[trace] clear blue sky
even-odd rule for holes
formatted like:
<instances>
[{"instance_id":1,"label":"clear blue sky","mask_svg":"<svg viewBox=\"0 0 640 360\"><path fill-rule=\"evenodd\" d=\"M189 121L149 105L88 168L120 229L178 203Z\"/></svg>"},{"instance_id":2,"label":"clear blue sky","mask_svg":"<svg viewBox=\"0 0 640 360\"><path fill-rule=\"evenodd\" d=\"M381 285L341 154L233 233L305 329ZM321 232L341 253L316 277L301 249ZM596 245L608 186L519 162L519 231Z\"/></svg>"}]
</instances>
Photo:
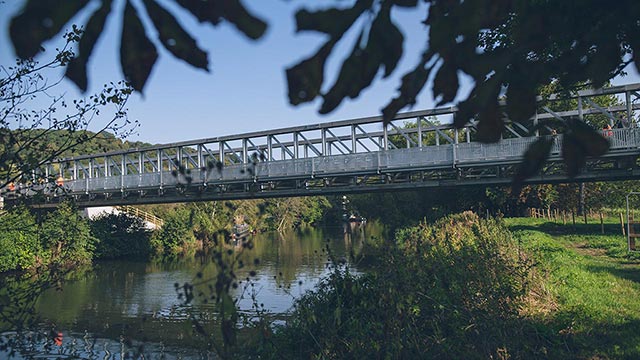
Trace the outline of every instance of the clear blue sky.
<instances>
[{"instance_id":1,"label":"clear blue sky","mask_svg":"<svg viewBox=\"0 0 640 360\"><path fill-rule=\"evenodd\" d=\"M310 33L295 34L294 16L296 9L306 6L320 7L336 1L325 0L285 1L281 0L244 0L244 4L270 25L266 34L260 41L249 41L229 24L223 23L216 27L198 23L191 15L179 10L181 24L196 37L199 46L209 52L210 73L198 70L176 59L161 46L152 27L147 28L149 36L155 43L160 55L145 89L144 95L134 94L128 105L130 118L138 120L141 125L137 134L129 139L157 143L164 143L351 118L378 115L381 109L395 94L403 71L398 71L389 79L381 80L381 73L372 87L364 91L358 99L344 101L337 110L326 116L317 115L320 101L294 107L288 104L285 73L285 68L312 54L324 41L321 35ZM103 83L121 79L118 48L124 1L117 1L107 24L107 28L93 54L89 66L89 93L101 87ZM421 22L426 16L426 7L422 6L419 10L396 11L393 15L405 35L404 54L397 70L404 70L414 67L428 34ZM20 10L23 0L9 0L0 5L0 64L6 66L12 63L14 55L8 36L8 19ZM352 32L330 60L326 75L331 85L342 59L350 52L354 37ZM424 89L414 109L426 109L434 106L429 88ZM59 91L66 92L68 99L84 96L65 79ZM637 81L638 77L635 75L615 82L624 83ZM469 90L469 82L463 80L462 96ZM83 25L87 14L71 21ZM158 1L168 7L176 9L175 4L167 1ZM55 48L58 42L45 43L46 48Z\"/></svg>"}]
</instances>

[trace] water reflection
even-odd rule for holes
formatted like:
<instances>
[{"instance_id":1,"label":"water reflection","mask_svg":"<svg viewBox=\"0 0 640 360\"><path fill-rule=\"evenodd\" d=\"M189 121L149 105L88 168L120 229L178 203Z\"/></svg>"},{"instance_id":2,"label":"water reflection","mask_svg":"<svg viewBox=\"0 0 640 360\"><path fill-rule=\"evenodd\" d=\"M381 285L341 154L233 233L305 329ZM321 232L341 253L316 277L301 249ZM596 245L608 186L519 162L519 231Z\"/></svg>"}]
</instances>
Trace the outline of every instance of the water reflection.
<instances>
[{"instance_id":1,"label":"water reflection","mask_svg":"<svg viewBox=\"0 0 640 360\"><path fill-rule=\"evenodd\" d=\"M76 281L65 284L61 291L47 290L36 304L38 312L48 326L61 330L74 341L86 340L81 334L88 333L94 339L111 339L106 342L112 347L122 338L128 341L151 342L156 354L163 346L198 346L198 340L193 338L193 331L187 317L195 311L213 317L213 307L206 297L196 297L189 306L182 305L177 296L175 284L193 283L198 272L205 279L215 279L216 269L209 254L201 257L165 262L110 261L97 263L94 270ZM327 246L335 257L352 264L354 271L358 271L355 261L361 254L365 237L379 234L376 228L368 225L366 232L356 228L351 234L345 233L343 228L311 229L283 234L273 233L256 235L253 240L254 249L242 253L241 259L247 266L236 271L238 279L243 280L238 288L232 290L232 296L239 301L239 308L246 313L252 313L254 301L276 316L282 316L291 306L295 298L314 287L327 272ZM207 283L195 288L194 294L200 292L207 293ZM256 276L250 276L250 271L256 271Z\"/></svg>"}]
</instances>

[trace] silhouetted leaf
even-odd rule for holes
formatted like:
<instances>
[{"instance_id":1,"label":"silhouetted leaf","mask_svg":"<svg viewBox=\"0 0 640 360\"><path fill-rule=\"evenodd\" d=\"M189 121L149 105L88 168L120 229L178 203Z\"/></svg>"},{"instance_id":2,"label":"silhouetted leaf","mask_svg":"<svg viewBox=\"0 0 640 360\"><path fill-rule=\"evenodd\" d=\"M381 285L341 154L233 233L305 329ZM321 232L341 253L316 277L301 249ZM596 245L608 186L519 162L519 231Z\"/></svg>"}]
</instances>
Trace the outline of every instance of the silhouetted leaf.
<instances>
[{"instance_id":1,"label":"silhouetted leaf","mask_svg":"<svg viewBox=\"0 0 640 360\"><path fill-rule=\"evenodd\" d=\"M372 6L373 0L358 0L353 7L345 9L339 9L333 8L311 12L305 9L299 10L296 14L297 31L311 30L321 32L330 35L333 41L339 40L346 31L352 26L355 21L364 11Z\"/></svg>"},{"instance_id":2,"label":"silhouetted leaf","mask_svg":"<svg viewBox=\"0 0 640 360\"><path fill-rule=\"evenodd\" d=\"M434 79L433 88L433 97L443 96L437 105L439 106L453 101L457 93L459 85L458 79L457 68L448 62L445 62L439 69Z\"/></svg>"},{"instance_id":3,"label":"silhouetted leaf","mask_svg":"<svg viewBox=\"0 0 640 360\"><path fill-rule=\"evenodd\" d=\"M390 14L390 8L383 8L378 14L371 27L367 47L368 52L372 58L380 58L385 68L385 72L383 77L388 77L395 69L403 53L403 45L404 37L395 24L391 21ZM377 63L375 67L377 70Z\"/></svg>"},{"instance_id":4,"label":"silhouetted leaf","mask_svg":"<svg viewBox=\"0 0 640 360\"><path fill-rule=\"evenodd\" d=\"M467 98L458 105L458 110L454 117L454 126L461 128L465 126L481 112L485 113L482 120L478 117L479 121L488 121L482 126L482 133L481 137L484 137L486 142L498 141L493 139L499 138L503 128L503 122L501 114L498 113L498 101L497 97L501 88L500 75L497 73L491 77L476 85ZM494 125L499 126L499 128L491 129ZM490 134L493 130L494 134Z\"/></svg>"},{"instance_id":5,"label":"silhouetted leaf","mask_svg":"<svg viewBox=\"0 0 640 360\"><path fill-rule=\"evenodd\" d=\"M604 86L608 80L615 76L617 73L618 68L621 64L620 60L624 54L617 40L615 31L608 32L603 32L599 37L599 42L595 47L595 51L590 53L586 66L586 71L592 81L593 86L597 88Z\"/></svg>"},{"instance_id":6,"label":"silhouetted leaf","mask_svg":"<svg viewBox=\"0 0 640 360\"><path fill-rule=\"evenodd\" d=\"M400 88L399 87L400 95L395 98L382 109L383 117L383 121L385 124L392 120L399 111L406 106L415 104L417 96L424 86L429 75L429 70L424 68L424 64L420 64L414 70L403 76Z\"/></svg>"},{"instance_id":7,"label":"silhouetted leaf","mask_svg":"<svg viewBox=\"0 0 640 360\"><path fill-rule=\"evenodd\" d=\"M190 12L201 22L209 22L215 26L224 18L234 25L239 30L248 37L252 39L257 39L261 37L266 30L267 25L265 22L250 14L242 4L237 0L220 0L216 1L188 0L177 0L177 3Z\"/></svg>"},{"instance_id":8,"label":"silhouetted leaf","mask_svg":"<svg viewBox=\"0 0 640 360\"><path fill-rule=\"evenodd\" d=\"M632 50L632 58L634 63L637 70L640 70L640 38L635 36L628 39L627 40Z\"/></svg>"},{"instance_id":9,"label":"silhouetted leaf","mask_svg":"<svg viewBox=\"0 0 640 360\"><path fill-rule=\"evenodd\" d=\"M575 177L586 164L586 155L585 150L581 143L573 133L564 133L562 145L562 155L567 171L568 176L571 178Z\"/></svg>"},{"instance_id":10,"label":"silhouetted leaf","mask_svg":"<svg viewBox=\"0 0 640 360\"><path fill-rule=\"evenodd\" d=\"M454 127L461 128L465 126L476 116L477 112L478 105L476 103L478 99L471 94L467 99L459 103L457 107L458 108L454 116Z\"/></svg>"},{"instance_id":11,"label":"silhouetted leaf","mask_svg":"<svg viewBox=\"0 0 640 360\"><path fill-rule=\"evenodd\" d=\"M497 100L489 104L480 111L478 115L477 134L478 140L482 142L486 142L490 143L499 141L501 138L501 133L504 126L504 122L502 118L502 113L499 108Z\"/></svg>"},{"instance_id":12,"label":"silhouetted leaf","mask_svg":"<svg viewBox=\"0 0 640 360\"><path fill-rule=\"evenodd\" d=\"M567 125L572 135L576 138L583 150L586 156L596 157L604 155L608 150L610 146L609 142L603 137L601 133L577 118L567 119Z\"/></svg>"},{"instance_id":13,"label":"silhouetted leaf","mask_svg":"<svg viewBox=\"0 0 640 360\"><path fill-rule=\"evenodd\" d=\"M88 4L88 0L48 0L46 1L36 0L27 1L20 14L12 18L9 28L9 33L15 50L18 57L25 59L33 57L39 52L44 41L48 40L61 31L62 27Z\"/></svg>"},{"instance_id":14,"label":"silhouetted leaf","mask_svg":"<svg viewBox=\"0 0 640 360\"><path fill-rule=\"evenodd\" d=\"M222 1L223 7L223 17L233 24L244 34L248 37L255 40L261 37L265 33L267 26L265 22L250 14L240 2L239 0L228 0Z\"/></svg>"},{"instance_id":15,"label":"silhouetted leaf","mask_svg":"<svg viewBox=\"0 0 640 360\"><path fill-rule=\"evenodd\" d=\"M217 25L221 21L222 15L222 9L218 6L216 6L216 1L188 0L175 0L178 4L190 12L201 22L208 22L213 25Z\"/></svg>"},{"instance_id":16,"label":"silhouetted leaf","mask_svg":"<svg viewBox=\"0 0 640 360\"><path fill-rule=\"evenodd\" d=\"M517 122L525 122L532 116L535 114L537 105L536 98L536 93L534 88L531 84L527 84L521 81L511 81L507 90L507 100L506 110L510 120Z\"/></svg>"},{"instance_id":17,"label":"silhouetted leaf","mask_svg":"<svg viewBox=\"0 0 640 360\"><path fill-rule=\"evenodd\" d=\"M120 59L123 72L125 76L135 90L142 91L150 73L158 57L156 49L152 42L147 37L144 28L138 16L137 12L127 0L124 16L120 53Z\"/></svg>"},{"instance_id":18,"label":"silhouetted leaf","mask_svg":"<svg viewBox=\"0 0 640 360\"><path fill-rule=\"evenodd\" d=\"M393 4L403 7L413 7L417 6L417 0L392 0Z\"/></svg>"},{"instance_id":19,"label":"silhouetted leaf","mask_svg":"<svg viewBox=\"0 0 640 360\"><path fill-rule=\"evenodd\" d=\"M356 92L352 89L359 88L362 82L361 72L365 65L366 60L363 55L363 51L359 45L364 33L361 31L351 53L343 63L337 80L331 88L323 97L324 101L319 111L322 115L334 110L342 101L346 97L351 93Z\"/></svg>"},{"instance_id":20,"label":"silhouetted leaf","mask_svg":"<svg viewBox=\"0 0 640 360\"><path fill-rule=\"evenodd\" d=\"M286 70L289 100L292 105L295 105L313 100L320 92L324 77L324 65L335 44L333 41L327 41L317 53L309 58L304 60L292 67Z\"/></svg>"},{"instance_id":21,"label":"silhouetted leaf","mask_svg":"<svg viewBox=\"0 0 640 360\"><path fill-rule=\"evenodd\" d=\"M518 168L513 180L512 190L514 194L519 194L523 181L539 173L550 153L553 142L553 138L545 137L541 137L528 147L523 156L524 158Z\"/></svg>"},{"instance_id":22,"label":"silhouetted leaf","mask_svg":"<svg viewBox=\"0 0 640 360\"><path fill-rule=\"evenodd\" d=\"M329 34L330 38L313 56L288 69L287 75L290 103L295 105L313 100L320 93L322 84L324 80L324 65L333 48L343 35L362 13L372 5L372 0L358 0L352 8L322 10L311 12L304 9L297 12L296 17L297 31L313 30ZM360 45L363 35L361 31L359 37L350 56L344 61L337 81L325 95L323 104L320 110L321 113L329 112L336 108L346 96L356 97L362 88L370 84L379 66L382 52L377 52L371 56L366 52L374 49L361 49ZM385 68L388 70L393 68L398 61L393 59L395 55L385 55ZM382 47L387 41L388 35L374 34L377 30L372 30L372 37L376 37L375 42L383 42ZM367 64L369 58L376 64ZM372 47L378 45L371 41Z\"/></svg>"},{"instance_id":23,"label":"silhouetted leaf","mask_svg":"<svg viewBox=\"0 0 640 360\"><path fill-rule=\"evenodd\" d=\"M208 64L207 53L199 48L195 40L185 31L177 20L166 10L160 6L153 0L144 0L145 7L159 34L160 39L165 48L171 52L175 56L194 66L208 71Z\"/></svg>"},{"instance_id":24,"label":"silhouetted leaf","mask_svg":"<svg viewBox=\"0 0 640 360\"><path fill-rule=\"evenodd\" d=\"M102 33L107 17L111 10L112 0L104 0L100 8L93 13L84 29L82 36L79 42L78 51L78 55L70 61L65 72L65 76L75 83L82 91L86 91L88 86L87 73L87 65L89 58L98 39Z\"/></svg>"}]
</instances>

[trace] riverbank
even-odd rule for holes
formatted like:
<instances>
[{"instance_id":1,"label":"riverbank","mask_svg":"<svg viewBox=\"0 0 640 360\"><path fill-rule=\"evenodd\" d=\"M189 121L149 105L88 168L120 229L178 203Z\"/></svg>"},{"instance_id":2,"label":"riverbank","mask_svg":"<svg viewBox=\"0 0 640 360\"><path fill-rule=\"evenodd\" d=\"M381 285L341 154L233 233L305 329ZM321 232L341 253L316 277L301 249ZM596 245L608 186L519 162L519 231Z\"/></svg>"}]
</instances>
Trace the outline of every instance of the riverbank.
<instances>
[{"instance_id":1,"label":"riverbank","mask_svg":"<svg viewBox=\"0 0 640 360\"><path fill-rule=\"evenodd\" d=\"M605 223L605 235L598 224L564 225L541 219L519 218L486 221L468 213L403 229L391 240L367 230L354 239L338 232L307 231L284 234L259 234L254 247L242 260L251 265L237 270L238 288L230 291L240 314L247 315L253 325L239 325L237 339L225 354L281 358L306 358L317 356L325 358L396 357L470 358L523 358L634 359L640 356L640 257L626 252L626 243L614 218ZM182 345L207 351L207 340L192 327L191 315L215 319L217 306L196 296L188 306L181 306L173 284L195 284L193 294L208 293L207 282L197 285L200 279L213 279L218 272L209 255L206 260L163 262L98 262L89 276L63 285L63 291L49 290L39 301L40 314L64 334L63 348L85 330L92 337L170 345L179 350ZM215 341L222 341L219 323L201 322ZM358 261L362 253L377 254L374 261ZM254 305L265 310L264 315L253 313ZM327 245L333 258L327 269ZM292 310L288 310L295 297L300 299ZM255 301L250 295L254 289L258 292Z\"/></svg>"},{"instance_id":2,"label":"riverbank","mask_svg":"<svg viewBox=\"0 0 640 360\"><path fill-rule=\"evenodd\" d=\"M561 357L633 359L640 358L640 280L640 254L627 252L626 240L620 233L620 225L612 218L605 226L605 234L601 233L601 224L588 224L564 225L541 219L517 218L504 221L524 248L531 253L538 263L537 268L544 276L546 294L539 294L547 297L546 306L535 306L540 304L530 304L528 311L538 324L543 337L549 342L550 353Z\"/></svg>"},{"instance_id":3,"label":"riverbank","mask_svg":"<svg viewBox=\"0 0 640 360\"><path fill-rule=\"evenodd\" d=\"M346 272L335 272L312 293L307 294L297 304L290 321L275 334L273 354L286 354L292 357L358 358L363 357L497 358L640 359L640 274L638 255L626 253L626 243L613 219L606 227L604 236L599 225L562 225L540 219L516 218L496 222L458 215L445 218L435 223L401 230L395 237L399 251L387 249L386 254L390 259L379 265L382 271L355 277Z\"/></svg>"}]
</instances>

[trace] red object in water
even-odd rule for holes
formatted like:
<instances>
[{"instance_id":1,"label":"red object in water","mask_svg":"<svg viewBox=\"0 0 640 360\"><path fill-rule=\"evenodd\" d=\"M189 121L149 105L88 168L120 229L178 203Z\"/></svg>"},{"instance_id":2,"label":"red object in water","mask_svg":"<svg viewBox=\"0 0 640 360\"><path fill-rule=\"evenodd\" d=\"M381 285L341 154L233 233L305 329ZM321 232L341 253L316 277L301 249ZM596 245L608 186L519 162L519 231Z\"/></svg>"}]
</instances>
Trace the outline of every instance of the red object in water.
<instances>
[{"instance_id":1,"label":"red object in water","mask_svg":"<svg viewBox=\"0 0 640 360\"><path fill-rule=\"evenodd\" d=\"M62 332L58 332L57 334L58 335L54 337L54 341L55 345L60 346L62 345L63 336Z\"/></svg>"}]
</instances>

